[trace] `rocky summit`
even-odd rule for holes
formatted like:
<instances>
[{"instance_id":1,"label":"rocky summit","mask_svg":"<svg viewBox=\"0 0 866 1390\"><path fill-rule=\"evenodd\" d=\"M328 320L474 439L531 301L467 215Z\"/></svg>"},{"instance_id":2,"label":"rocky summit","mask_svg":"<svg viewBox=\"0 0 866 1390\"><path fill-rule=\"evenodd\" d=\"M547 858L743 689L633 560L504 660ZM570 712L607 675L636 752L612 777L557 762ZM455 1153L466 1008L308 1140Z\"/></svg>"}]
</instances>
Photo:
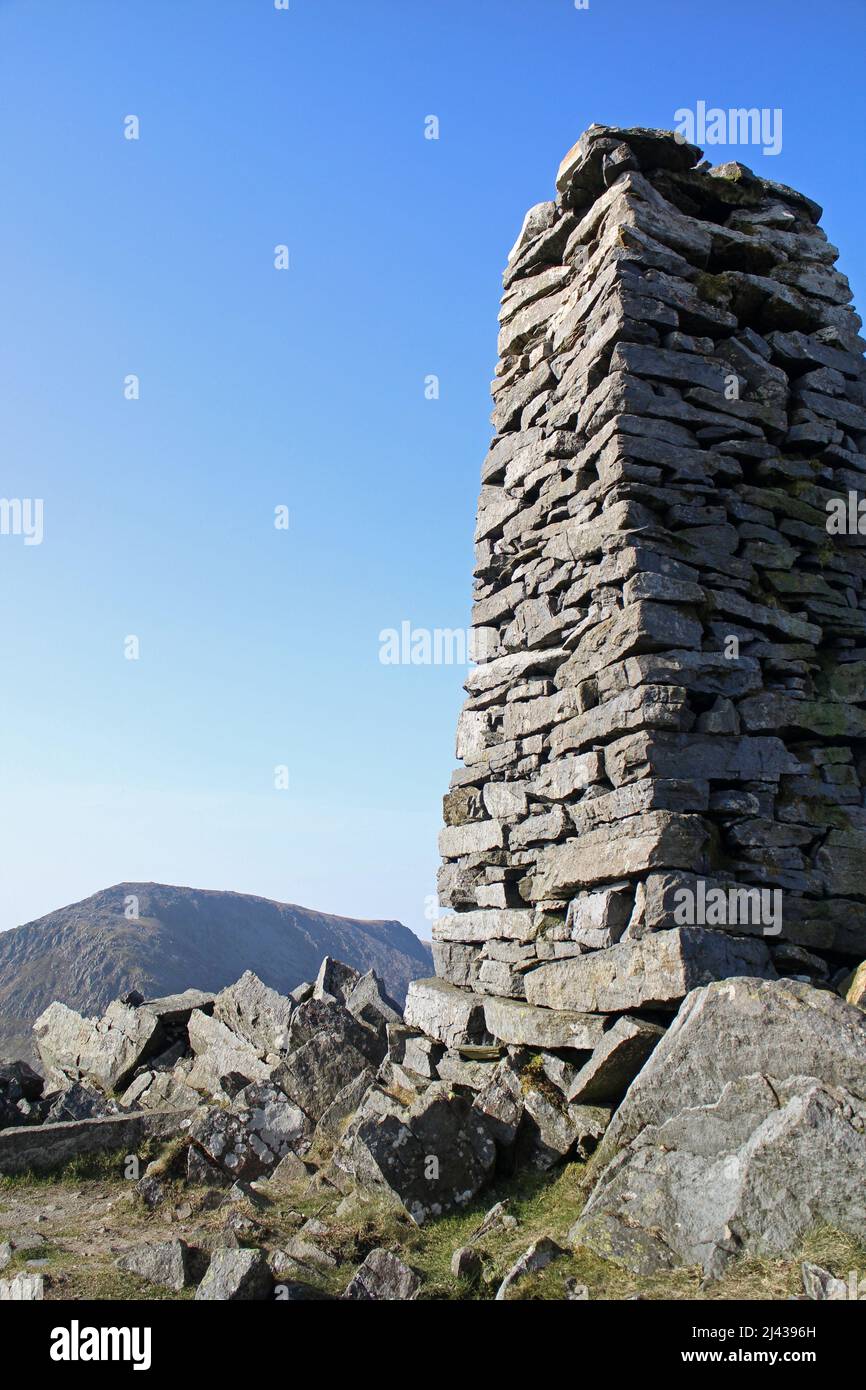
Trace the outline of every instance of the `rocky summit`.
<instances>
[{"instance_id":1,"label":"rocky summit","mask_svg":"<svg viewBox=\"0 0 866 1390\"><path fill-rule=\"evenodd\" d=\"M622 1297L676 1287L680 1296L732 1278L743 1261L769 1261L772 1297L844 1298L847 1284L805 1254L817 1231L834 1231L849 1259L866 1248L866 559L856 521L866 486L866 378L859 318L812 199L736 164L709 167L698 149L667 132L590 127L560 165L554 198L529 210L505 270L492 426L477 515L473 623L479 638L457 734L458 767L445 798L433 974L407 976L405 1007L380 964L330 951L302 985L282 989L248 958L232 984L199 972L111 1000L97 1018L48 1000L33 1029L43 1077L21 1061L0 1071L0 1175L40 1174L100 1154L158 1153L135 1182L137 1209L171 1211L172 1238L140 1240L120 1258L124 1276L204 1300L485 1296L503 1301L555 1286L563 1298L587 1297L584 1272ZM445 1228L455 1242L444 1268L434 1232ZM803 1260L796 1289L778 1271Z\"/></svg>"}]
</instances>

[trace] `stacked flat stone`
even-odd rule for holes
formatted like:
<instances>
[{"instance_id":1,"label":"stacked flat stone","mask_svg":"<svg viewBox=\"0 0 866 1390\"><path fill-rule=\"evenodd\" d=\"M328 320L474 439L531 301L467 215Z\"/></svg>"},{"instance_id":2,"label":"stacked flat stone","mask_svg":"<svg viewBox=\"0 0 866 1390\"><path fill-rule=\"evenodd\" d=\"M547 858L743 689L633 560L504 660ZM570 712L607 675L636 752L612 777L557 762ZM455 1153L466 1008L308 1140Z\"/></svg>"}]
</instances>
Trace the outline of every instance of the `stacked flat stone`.
<instances>
[{"instance_id":1,"label":"stacked flat stone","mask_svg":"<svg viewBox=\"0 0 866 1390\"><path fill-rule=\"evenodd\" d=\"M436 979L411 985L405 1020L452 1050L494 1043L583 1051L588 1066L628 1040L641 1056L640 1019L663 1024L691 988L720 978L784 974L827 984L866 956L866 536L829 533L828 502L866 492L866 366L849 288L811 199L733 163L710 169L697 149L664 132L591 126L559 167L556 199L530 209L505 270L492 421L496 434L483 466L476 530L473 623L483 657L470 673L456 740L460 766L445 797L440 900L450 911L433 925ZM678 890L702 886L780 891L782 928L738 922L678 924Z\"/></svg>"}]
</instances>

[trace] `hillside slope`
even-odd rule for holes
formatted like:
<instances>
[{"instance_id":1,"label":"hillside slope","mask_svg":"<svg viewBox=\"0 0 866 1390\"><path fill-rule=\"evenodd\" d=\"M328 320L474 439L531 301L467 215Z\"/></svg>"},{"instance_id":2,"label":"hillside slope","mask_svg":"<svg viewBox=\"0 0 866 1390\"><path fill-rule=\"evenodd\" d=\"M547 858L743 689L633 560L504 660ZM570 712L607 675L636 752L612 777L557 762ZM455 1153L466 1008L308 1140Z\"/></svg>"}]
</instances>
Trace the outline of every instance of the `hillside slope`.
<instances>
[{"instance_id":1,"label":"hillside slope","mask_svg":"<svg viewBox=\"0 0 866 1390\"><path fill-rule=\"evenodd\" d=\"M215 991L233 982L249 968L266 983L284 993L314 976L325 953L363 970L375 969L394 998L402 1005L409 980L432 973L430 948L398 921L369 921L340 917L249 895L148 883L123 883L0 935L0 1058L31 1057L30 1031L34 1020L55 998L87 1015L101 1013L111 1000L134 988L150 998L194 987ZM138 919L127 919L124 910L130 897L138 898Z\"/></svg>"}]
</instances>

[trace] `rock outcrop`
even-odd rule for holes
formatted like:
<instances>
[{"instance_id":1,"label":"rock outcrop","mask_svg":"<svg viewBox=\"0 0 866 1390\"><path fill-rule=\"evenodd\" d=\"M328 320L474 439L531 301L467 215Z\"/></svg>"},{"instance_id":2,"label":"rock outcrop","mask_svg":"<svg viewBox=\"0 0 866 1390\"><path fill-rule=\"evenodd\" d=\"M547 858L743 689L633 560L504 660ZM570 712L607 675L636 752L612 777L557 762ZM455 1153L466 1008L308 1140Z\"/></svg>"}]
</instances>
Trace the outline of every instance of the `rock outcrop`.
<instances>
[{"instance_id":1,"label":"rock outcrop","mask_svg":"<svg viewBox=\"0 0 866 1390\"><path fill-rule=\"evenodd\" d=\"M716 1277L737 1254L776 1255L790 1253L811 1228L827 1225L862 1241L866 1226L866 1017L836 996L793 981L766 982L740 979L695 990L629 1091L594 1159L599 1167L610 1154L571 1238L642 1273L680 1263L697 1264Z\"/></svg>"}]
</instances>

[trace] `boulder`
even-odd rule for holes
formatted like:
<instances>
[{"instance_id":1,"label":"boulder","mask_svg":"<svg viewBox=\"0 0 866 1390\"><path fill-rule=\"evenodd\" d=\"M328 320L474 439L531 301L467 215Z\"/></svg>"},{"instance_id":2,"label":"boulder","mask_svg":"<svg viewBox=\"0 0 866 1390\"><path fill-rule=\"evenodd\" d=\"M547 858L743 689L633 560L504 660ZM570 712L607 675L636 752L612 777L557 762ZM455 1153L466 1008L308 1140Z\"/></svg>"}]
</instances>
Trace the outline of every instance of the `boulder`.
<instances>
[{"instance_id":1,"label":"boulder","mask_svg":"<svg viewBox=\"0 0 866 1390\"><path fill-rule=\"evenodd\" d=\"M324 956L313 989L313 998L320 1000L334 1000L345 1005L349 996L360 979L360 971L329 956Z\"/></svg>"},{"instance_id":2,"label":"boulder","mask_svg":"<svg viewBox=\"0 0 866 1390\"><path fill-rule=\"evenodd\" d=\"M186 1181L194 1186L201 1186L224 1189L230 1186L232 1180L226 1173L207 1158L194 1144L190 1144L186 1152Z\"/></svg>"},{"instance_id":3,"label":"boulder","mask_svg":"<svg viewBox=\"0 0 866 1390\"><path fill-rule=\"evenodd\" d=\"M504 1301L513 1285L528 1274L540 1271L549 1265L556 1258L567 1253L556 1242L547 1237L542 1237L531 1245L508 1270L498 1288L494 1301Z\"/></svg>"},{"instance_id":4,"label":"boulder","mask_svg":"<svg viewBox=\"0 0 866 1390\"><path fill-rule=\"evenodd\" d=\"M834 994L795 980L740 978L703 987L690 994L672 1025L630 1087L592 1163L598 1180L572 1233L572 1239L644 1273L680 1262L700 1264L709 1275L719 1275L732 1257L742 1252L760 1255L789 1255L810 1228L827 1223L863 1241L866 1229L866 1017Z\"/></svg>"},{"instance_id":5,"label":"boulder","mask_svg":"<svg viewBox=\"0 0 866 1390\"><path fill-rule=\"evenodd\" d=\"M523 1117L517 1138L516 1159L519 1166L528 1166L540 1171L545 1171L568 1157L587 1158L596 1148L610 1121L612 1111L609 1107L565 1103L556 1092L527 1084L525 1089Z\"/></svg>"},{"instance_id":6,"label":"boulder","mask_svg":"<svg viewBox=\"0 0 866 1390\"><path fill-rule=\"evenodd\" d=\"M183 992L151 1000L143 1000L139 998L139 1004L143 1004L166 1028L177 1028L187 1024L193 1009L199 1009L206 1013L212 1012L216 998L213 993L190 988Z\"/></svg>"},{"instance_id":7,"label":"boulder","mask_svg":"<svg viewBox=\"0 0 866 1390\"><path fill-rule=\"evenodd\" d=\"M106 1091L120 1090L125 1086L136 1068L148 1058L159 1052L165 1040L164 1030L159 1017L144 1005L132 1008L115 999L96 1025L81 1060L81 1070L83 1077L94 1081Z\"/></svg>"},{"instance_id":8,"label":"boulder","mask_svg":"<svg viewBox=\"0 0 866 1390\"><path fill-rule=\"evenodd\" d=\"M348 1120L354 1115L375 1079L373 1072L367 1067L351 1079L343 1089L339 1091L320 1117L315 1132L316 1143L330 1146L337 1142L345 1127Z\"/></svg>"},{"instance_id":9,"label":"boulder","mask_svg":"<svg viewBox=\"0 0 866 1390\"><path fill-rule=\"evenodd\" d=\"M827 1270L816 1264L807 1261L802 1263L801 1274L804 1292L807 1298L818 1301L843 1301L849 1298L849 1287L846 1281L835 1277Z\"/></svg>"},{"instance_id":10,"label":"boulder","mask_svg":"<svg viewBox=\"0 0 866 1390\"><path fill-rule=\"evenodd\" d=\"M569 1101L586 1104L603 1101L619 1101L666 1031L659 1026L639 1019L624 1016L617 1020L597 1045L590 1058L571 1081L566 1094Z\"/></svg>"},{"instance_id":11,"label":"boulder","mask_svg":"<svg viewBox=\"0 0 866 1390\"><path fill-rule=\"evenodd\" d=\"M207 1158L235 1180L249 1180L271 1172L286 1153L306 1147L311 1127L308 1117L273 1083L258 1083L246 1087L237 1096L229 1109L211 1108L197 1118L190 1131L191 1137Z\"/></svg>"},{"instance_id":12,"label":"boulder","mask_svg":"<svg viewBox=\"0 0 866 1390\"><path fill-rule=\"evenodd\" d=\"M309 1176L308 1170L302 1159L294 1151L289 1151L279 1162L268 1177L268 1185L277 1191L284 1191L295 1186L299 1182L307 1180Z\"/></svg>"},{"instance_id":13,"label":"boulder","mask_svg":"<svg viewBox=\"0 0 866 1390\"><path fill-rule=\"evenodd\" d=\"M402 1206L419 1226L431 1217L466 1206L494 1172L496 1152L494 1143L480 1115L461 1097L450 1093L446 1085L433 1082L407 1106L376 1084L369 1089L334 1153L331 1163L331 1175L340 1186L347 1182L385 1197L394 1204Z\"/></svg>"},{"instance_id":14,"label":"boulder","mask_svg":"<svg viewBox=\"0 0 866 1390\"><path fill-rule=\"evenodd\" d=\"M604 1170L571 1234L572 1240L643 1275L681 1263L700 1265L708 1276L721 1276L731 1259L743 1253L760 1256L789 1256L811 1228L829 1225L863 1242L866 1230L866 1104L844 1089L805 1075L779 1081L756 1073L730 1081L714 1103L685 1107L661 1124L647 1126Z\"/></svg>"},{"instance_id":15,"label":"boulder","mask_svg":"<svg viewBox=\"0 0 866 1390\"><path fill-rule=\"evenodd\" d=\"M264 1061L260 1051L242 1037L232 1031L222 1020L195 1010L190 1017L188 1027L189 1042L196 1059L186 1078L186 1084L194 1090L216 1097L232 1093L236 1089L230 1080L236 1076L242 1078L244 1083L264 1082L270 1079L272 1068ZM229 1078L228 1088L222 1083Z\"/></svg>"},{"instance_id":16,"label":"boulder","mask_svg":"<svg viewBox=\"0 0 866 1390\"><path fill-rule=\"evenodd\" d=\"M341 1091L363 1073L369 1071L367 1058L348 1041L337 1033L321 1031L294 1051L274 1073L274 1081L297 1106L315 1123L322 1117Z\"/></svg>"},{"instance_id":17,"label":"boulder","mask_svg":"<svg viewBox=\"0 0 866 1390\"><path fill-rule=\"evenodd\" d=\"M45 1106L40 1104L43 1088L43 1078L24 1061L0 1064L0 1129L20 1124L38 1123L42 1120Z\"/></svg>"},{"instance_id":18,"label":"boulder","mask_svg":"<svg viewBox=\"0 0 866 1390\"><path fill-rule=\"evenodd\" d=\"M508 1154L515 1142L524 1111L524 1094L521 1080L520 1069L509 1056L497 1064L486 1084L474 1098L473 1105L501 1151Z\"/></svg>"},{"instance_id":19,"label":"boulder","mask_svg":"<svg viewBox=\"0 0 866 1390\"><path fill-rule=\"evenodd\" d=\"M195 1281L199 1275L200 1257L183 1240L172 1240L139 1246L119 1258L116 1262L118 1268L124 1272L131 1273L154 1285L177 1292Z\"/></svg>"},{"instance_id":20,"label":"boulder","mask_svg":"<svg viewBox=\"0 0 866 1390\"><path fill-rule=\"evenodd\" d=\"M49 1124L96 1118L118 1113L119 1107L107 1099L103 1092L83 1082L75 1082L65 1090L56 1095L45 1098L51 1102L44 1116L44 1122ZM130 1110L139 1106L129 1105Z\"/></svg>"},{"instance_id":21,"label":"boulder","mask_svg":"<svg viewBox=\"0 0 866 1390\"><path fill-rule=\"evenodd\" d=\"M137 1068L143 1061L159 1052L165 1040L165 1033L159 1017L144 1005L134 1007L115 999L99 1021L85 1019L74 1011L56 1002L49 1006L34 1024L34 1035L37 1049L50 1079L87 1080L95 1083L106 1091L125 1088Z\"/></svg>"},{"instance_id":22,"label":"boulder","mask_svg":"<svg viewBox=\"0 0 866 1390\"><path fill-rule=\"evenodd\" d=\"M96 1019L86 1019L74 1010L59 1002L53 1002L37 1019L33 1026L34 1043L50 1086L62 1088L80 1077L80 1060L87 1048L96 1025Z\"/></svg>"},{"instance_id":23,"label":"boulder","mask_svg":"<svg viewBox=\"0 0 866 1390\"><path fill-rule=\"evenodd\" d=\"M696 989L690 994L614 1116L603 1147L605 1155L629 1142L649 1124L660 1124L685 1107L714 1103L730 1080L755 1073L781 1079L794 1074L813 1075L866 1101L866 1018L832 992L790 979L770 981L753 978L735 978Z\"/></svg>"},{"instance_id":24,"label":"boulder","mask_svg":"<svg viewBox=\"0 0 866 1390\"><path fill-rule=\"evenodd\" d=\"M221 991L214 1000L213 1015L237 1037L245 1041L260 1056L271 1053L277 1054L287 1050L291 1016L296 1006L292 1000L265 985L253 972L248 970L232 985Z\"/></svg>"},{"instance_id":25,"label":"boulder","mask_svg":"<svg viewBox=\"0 0 866 1390\"><path fill-rule=\"evenodd\" d=\"M374 1249L367 1256L350 1281L343 1295L346 1300L406 1301L414 1298L421 1284L421 1278L394 1254L383 1249Z\"/></svg>"},{"instance_id":26,"label":"boulder","mask_svg":"<svg viewBox=\"0 0 866 1390\"><path fill-rule=\"evenodd\" d=\"M398 1006L387 994L379 976L372 970L360 976L352 988L345 1002L347 1010L356 1018L374 1031L380 1038L384 1036L389 1025L399 1025L402 1021L402 1015Z\"/></svg>"},{"instance_id":27,"label":"boulder","mask_svg":"<svg viewBox=\"0 0 866 1390\"><path fill-rule=\"evenodd\" d=\"M387 1051L387 1035L367 1026L357 1018L341 1003L333 999L311 998L296 1008L292 1018L289 1040L289 1050L293 1053L318 1034L322 1032L337 1036L344 1044L349 1045L359 1052L371 1063L378 1066Z\"/></svg>"},{"instance_id":28,"label":"boulder","mask_svg":"<svg viewBox=\"0 0 866 1390\"><path fill-rule=\"evenodd\" d=\"M337 1261L335 1257L328 1252L323 1250L311 1240L305 1238L303 1232L291 1238L287 1244L284 1252L291 1265L310 1271L320 1270L328 1270L336 1267Z\"/></svg>"},{"instance_id":29,"label":"boulder","mask_svg":"<svg viewBox=\"0 0 866 1390\"><path fill-rule=\"evenodd\" d=\"M412 1034L406 1038L402 1063L405 1068L419 1076L431 1080L437 1079L437 1064L445 1052L444 1045L421 1034Z\"/></svg>"},{"instance_id":30,"label":"boulder","mask_svg":"<svg viewBox=\"0 0 866 1390\"><path fill-rule=\"evenodd\" d=\"M568 1103L528 1053L516 1053L499 1062L487 1084L474 1099L473 1106L496 1141L500 1154L500 1168L507 1173L516 1164L544 1171L570 1155L585 1158L594 1151L610 1121L611 1111L609 1107Z\"/></svg>"},{"instance_id":31,"label":"boulder","mask_svg":"<svg viewBox=\"0 0 866 1390\"><path fill-rule=\"evenodd\" d=\"M269 1299L273 1293L274 1279L266 1257L263 1252L253 1249L220 1247L213 1254L208 1269L195 1294L195 1301L261 1301Z\"/></svg>"},{"instance_id":32,"label":"boulder","mask_svg":"<svg viewBox=\"0 0 866 1390\"><path fill-rule=\"evenodd\" d=\"M30 1101L38 1100L43 1094L44 1084L43 1078L26 1062L21 1060L7 1063L0 1063L0 1088L15 1088L20 1096Z\"/></svg>"},{"instance_id":33,"label":"boulder","mask_svg":"<svg viewBox=\"0 0 866 1390\"><path fill-rule=\"evenodd\" d=\"M144 1071L139 1074L123 1094L120 1102L125 1108L163 1110L194 1107L201 1101L198 1093L189 1086L186 1079L191 1068L182 1067L172 1071Z\"/></svg>"},{"instance_id":34,"label":"boulder","mask_svg":"<svg viewBox=\"0 0 866 1390\"><path fill-rule=\"evenodd\" d=\"M450 1269L453 1276L474 1283L481 1275L483 1264L481 1254L469 1244L458 1248L453 1251L450 1263Z\"/></svg>"}]
</instances>

